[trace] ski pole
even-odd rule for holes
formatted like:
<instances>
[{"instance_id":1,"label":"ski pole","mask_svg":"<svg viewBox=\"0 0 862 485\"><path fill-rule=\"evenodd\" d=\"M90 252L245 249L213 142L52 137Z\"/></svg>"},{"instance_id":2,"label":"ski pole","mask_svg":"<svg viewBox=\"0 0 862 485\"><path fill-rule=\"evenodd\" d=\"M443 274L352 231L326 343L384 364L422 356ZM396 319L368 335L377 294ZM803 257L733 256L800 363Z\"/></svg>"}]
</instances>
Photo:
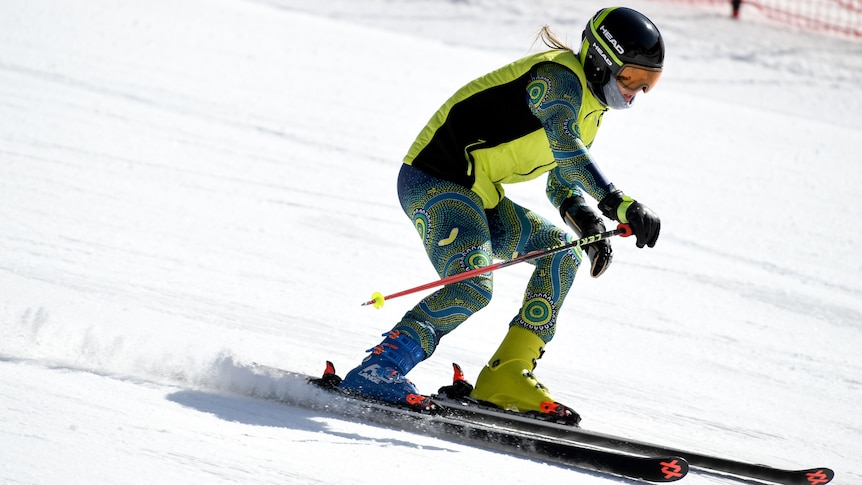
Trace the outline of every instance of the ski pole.
<instances>
[{"instance_id":1,"label":"ski pole","mask_svg":"<svg viewBox=\"0 0 862 485\"><path fill-rule=\"evenodd\" d=\"M619 224L616 229L585 237L563 245L542 250L538 250L523 254L512 259L495 263L490 265L476 268L415 287L385 296L379 292L375 292L369 301L362 303L362 307L371 305L378 309L384 305L385 300L402 296L471 278L475 276L487 273L519 263L535 259L569 249L587 245L614 236L629 237L632 233L631 227L626 224Z\"/></svg>"}]
</instances>

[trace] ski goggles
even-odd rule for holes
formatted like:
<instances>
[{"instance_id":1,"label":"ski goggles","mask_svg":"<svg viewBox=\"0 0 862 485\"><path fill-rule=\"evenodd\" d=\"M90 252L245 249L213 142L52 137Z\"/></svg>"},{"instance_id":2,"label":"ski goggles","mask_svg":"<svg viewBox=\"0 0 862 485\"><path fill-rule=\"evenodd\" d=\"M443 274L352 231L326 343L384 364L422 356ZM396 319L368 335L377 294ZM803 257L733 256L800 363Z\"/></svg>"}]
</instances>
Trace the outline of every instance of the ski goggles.
<instances>
[{"instance_id":1,"label":"ski goggles","mask_svg":"<svg viewBox=\"0 0 862 485\"><path fill-rule=\"evenodd\" d=\"M632 64L624 64L616 76L617 81L625 88L632 91L641 91L648 92L653 88L660 78L662 70L661 68L653 68Z\"/></svg>"}]
</instances>

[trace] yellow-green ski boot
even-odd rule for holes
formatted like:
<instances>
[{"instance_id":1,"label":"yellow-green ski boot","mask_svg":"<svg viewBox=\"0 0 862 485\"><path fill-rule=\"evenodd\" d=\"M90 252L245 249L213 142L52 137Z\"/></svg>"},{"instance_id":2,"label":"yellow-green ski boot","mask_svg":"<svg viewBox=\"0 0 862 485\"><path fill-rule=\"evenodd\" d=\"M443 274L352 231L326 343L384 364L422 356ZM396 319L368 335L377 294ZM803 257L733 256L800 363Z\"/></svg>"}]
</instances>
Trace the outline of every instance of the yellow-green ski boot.
<instances>
[{"instance_id":1,"label":"yellow-green ski boot","mask_svg":"<svg viewBox=\"0 0 862 485\"><path fill-rule=\"evenodd\" d=\"M580 421L580 416L572 409L556 401L550 394L549 390L536 379L532 372L543 352L544 343L542 339L525 328L512 326L493 357L480 373L470 397L510 411L527 414L534 414L549 420L575 425Z\"/></svg>"}]
</instances>

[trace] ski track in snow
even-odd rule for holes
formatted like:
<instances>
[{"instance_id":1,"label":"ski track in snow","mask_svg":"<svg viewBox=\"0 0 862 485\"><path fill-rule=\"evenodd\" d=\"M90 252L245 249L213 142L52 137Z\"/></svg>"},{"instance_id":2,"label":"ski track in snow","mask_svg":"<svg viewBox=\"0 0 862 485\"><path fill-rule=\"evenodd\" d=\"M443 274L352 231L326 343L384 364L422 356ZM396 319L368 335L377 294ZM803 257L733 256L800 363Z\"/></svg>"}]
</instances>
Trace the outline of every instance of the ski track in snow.
<instances>
[{"instance_id":1,"label":"ski track in snow","mask_svg":"<svg viewBox=\"0 0 862 485\"><path fill-rule=\"evenodd\" d=\"M306 386L253 373L252 361L316 375L330 358L343 373L417 300L411 296L391 301L380 312L358 306L375 290L387 292L421 284L436 277L394 196L398 161L432 112L462 83L529 52L543 23L574 42L597 5L549 0L402 1L194 0L175 2L9 0L0 6L0 470L2 483L381 483L416 480L467 483L631 483L326 414L326 400ZM862 123L858 77L862 69L862 43L779 28L748 9L742 22L730 22L725 8L698 9L670 2L631 0L659 24L669 47L662 87L639 100L636 109L607 115L592 153L617 185L661 214L664 228L657 248L638 251L630 241L614 240L614 265L600 280L580 275L538 372L559 398L582 412L587 428L782 467L832 466L839 484L860 483L862 375L862 263L860 235L852 226L862 215L856 192L862 177L856 145ZM494 350L518 305L530 267L521 264L496 274L494 303L446 338L434 357L410 373L422 390L433 391L449 379L453 360L474 377ZM556 220L539 181L506 188L512 198ZM684 484L728 483L718 476L692 472ZM292 407L259 398L284 398L311 408Z\"/></svg>"}]
</instances>

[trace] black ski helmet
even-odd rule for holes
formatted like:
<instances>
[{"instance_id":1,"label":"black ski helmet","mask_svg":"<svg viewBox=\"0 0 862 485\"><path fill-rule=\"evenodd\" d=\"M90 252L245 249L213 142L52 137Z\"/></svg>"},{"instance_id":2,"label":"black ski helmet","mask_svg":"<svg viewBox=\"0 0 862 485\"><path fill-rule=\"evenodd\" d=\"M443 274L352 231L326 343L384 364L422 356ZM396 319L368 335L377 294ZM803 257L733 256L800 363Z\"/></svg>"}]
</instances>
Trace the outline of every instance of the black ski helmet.
<instances>
[{"instance_id":1,"label":"black ski helmet","mask_svg":"<svg viewBox=\"0 0 862 485\"><path fill-rule=\"evenodd\" d=\"M601 101L605 102L602 87L608 82L618 76L624 65L630 64L658 70L662 68L664 57L664 43L661 35L655 24L642 14L632 9L621 7L610 7L598 11L587 24L582 36L583 41L580 53L580 60L583 66L590 89Z\"/></svg>"}]
</instances>

